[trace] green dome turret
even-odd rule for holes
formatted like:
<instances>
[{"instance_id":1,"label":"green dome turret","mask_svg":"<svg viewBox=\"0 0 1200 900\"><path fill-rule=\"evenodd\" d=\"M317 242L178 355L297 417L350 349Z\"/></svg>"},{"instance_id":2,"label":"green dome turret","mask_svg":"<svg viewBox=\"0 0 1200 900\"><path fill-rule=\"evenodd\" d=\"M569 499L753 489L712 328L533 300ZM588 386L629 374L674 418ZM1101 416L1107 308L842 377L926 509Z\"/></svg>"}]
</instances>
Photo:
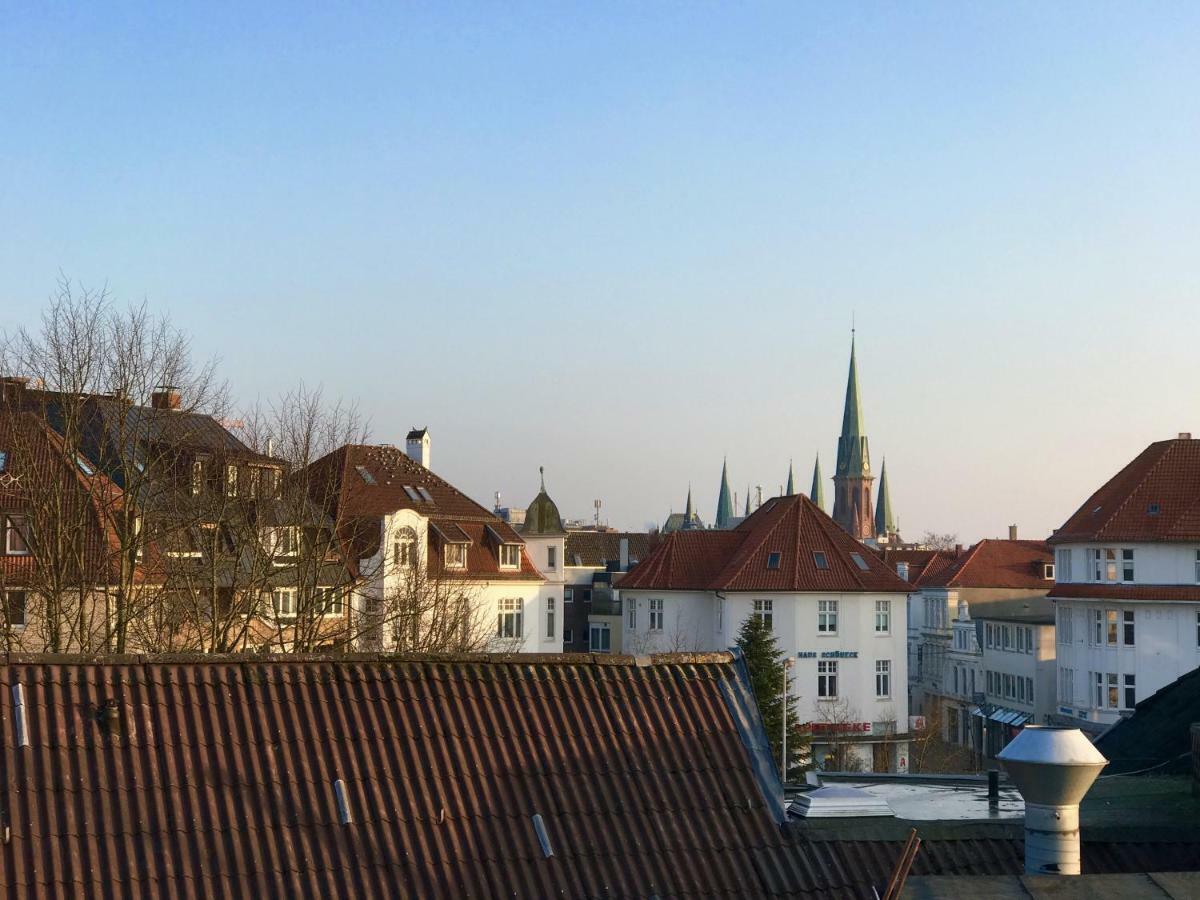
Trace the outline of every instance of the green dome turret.
<instances>
[{"instance_id":1,"label":"green dome turret","mask_svg":"<svg viewBox=\"0 0 1200 900\"><path fill-rule=\"evenodd\" d=\"M541 475L541 487L538 494L527 508L524 522L520 530L523 535L556 535L565 534L565 530L557 507L546 491L544 479L544 467L540 467L539 471Z\"/></svg>"}]
</instances>

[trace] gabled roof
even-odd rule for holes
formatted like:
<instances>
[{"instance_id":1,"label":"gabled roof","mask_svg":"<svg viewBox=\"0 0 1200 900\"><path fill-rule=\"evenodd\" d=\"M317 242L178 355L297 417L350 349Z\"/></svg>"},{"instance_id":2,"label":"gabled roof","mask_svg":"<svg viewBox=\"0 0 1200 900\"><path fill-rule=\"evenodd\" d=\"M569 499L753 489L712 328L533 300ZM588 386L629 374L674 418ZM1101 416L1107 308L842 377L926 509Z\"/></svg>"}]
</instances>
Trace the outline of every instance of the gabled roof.
<instances>
[{"instance_id":1,"label":"gabled roof","mask_svg":"<svg viewBox=\"0 0 1200 900\"><path fill-rule=\"evenodd\" d=\"M846 533L805 495L772 498L731 531L682 531L671 534L621 581L621 589L760 591L791 592L908 592L908 585L876 555ZM823 554L828 568L818 568L815 552ZM767 568L772 554L779 554L778 568Z\"/></svg>"},{"instance_id":2,"label":"gabled roof","mask_svg":"<svg viewBox=\"0 0 1200 900\"><path fill-rule=\"evenodd\" d=\"M567 531L564 554L566 565L597 568L602 567L608 562L619 560L621 539L628 540L629 557L631 562L644 560L650 552L650 534L643 532L621 532Z\"/></svg>"},{"instance_id":3,"label":"gabled roof","mask_svg":"<svg viewBox=\"0 0 1200 900\"><path fill-rule=\"evenodd\" d=\"M958 560L934 573L928 572L928 567L918 583L920 587L1037 589L1049 590L1055 582L1044 577L1044 565L1053 562L1053 557L1045 541L985 539L974 545Z\"/></svg>"},{"instance_id":4,"label":"gabled roof","mask_svg":"<svg viewBox=\"0 0 1200 900\"><path fill-rule=\"evenodd\" d=\"M713 897L798 895L812 879L801 845L777 825L783 813L761 723L743 672L728 654L682 654L644 659L557 654L516 656L166 659L127 657L106 661L9 657L1 667L7 851L0 855L0 881L13 896L198 897ZM12 713L13 685L22 685L28 746L20 747ZM551 854L542 851L533 816L540 816ZM118 715L111 730L102 711L111 701Z\"/></svg>"},{"instance_id":5,"label":"gabled roof","mask_svg":"<svg viewBox=\"0 0 1200 900\"><path fill-rule=\"evenodd\" d=\"M1095 492L1050 538L1050 543L1115 541L1138 542L1200 542L1200 440L1177 438L1153 443Z\"/></svg>"}]
</instances>

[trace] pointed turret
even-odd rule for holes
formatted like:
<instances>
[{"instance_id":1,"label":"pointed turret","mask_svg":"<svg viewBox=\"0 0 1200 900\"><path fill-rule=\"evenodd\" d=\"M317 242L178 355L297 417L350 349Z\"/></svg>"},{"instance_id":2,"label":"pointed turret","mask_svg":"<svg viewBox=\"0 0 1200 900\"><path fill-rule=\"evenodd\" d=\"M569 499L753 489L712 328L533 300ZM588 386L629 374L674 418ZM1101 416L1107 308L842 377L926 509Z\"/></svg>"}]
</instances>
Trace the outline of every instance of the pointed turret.
<instances>
[{"instance_id":1,"label":"pointed turret","mask_svg":"<svg viewBox=\"0 0 1200 900\"><path fill-rule=\"evenodd\" d=\"M880 474L875 520L875 529L877 537L886 538L896 533L897 529L890 498L886 469L886 458L884 458Z\"/></svg>"},{"instance_id":2,"label":"pointed turret","mask_svg":"<svg viewBox=\"0 0 1200 900\"><path fill-rule=\"evenodd\" d=\"M751 489L748 484L745 498L745 502L744 517L749 517L751 511L750 506L750 501Z\"/></svg>"},{"instance_id":3,"label":"pointed turret","mask_svg":"<svg viewBox=\"0 0 1200 900\"><path fill-rule=\"evenodd\" d=\"M687 498L685 508L685 521L690 522L694 516L694 510L692 498L692 491L690 483L689 484Z\"/></svg>"},{"instance_id":4,"label":"pointed turret","mask_svg":"<svg viewBox=\"0 0 1200 900\"><path fill-rule=\"evenodd\" d=\"M732 500L727 477L727 459L723 463L721 481L716 513L715 527L719 529L727 529L730 525L730 521L734 515Z\"/></svg>"},{"instance_id":5,"label":"pointed turret","mask_svg":"<svg viewBox=\"0 0 1200 900\"><path fill-rule=\"evenodd\" d=\"M871 475L868 442L864 431L859 382L857 371L855 340L852 330L852 343L841 433L834 477L835 491L833 519L855 538L862 540L874 537L874 517L872 512L871 485L874 479Z\"/></svg>"},{"instance_id":6,"label":"pointed turret","mask_svg":"<svg viewBox=\"0 0 1200 900\"><path fill-rule=\"evenodd\" d=\"M824 512L823 483L819 458L819 454L817 454L813 472L813 478L809 498Z\"/></svg>"},{"instance_id":7,"label":"pointed turret","mask_svg":"<svg viewBox=\"0 0 1200 900\"><path fill-rule=\"evenodd\" d=\"M789 466L786 490L786 496L792 496L795 494L794 481L793 464L791 460L789 460Z\"/></svg>"}]
</instances>

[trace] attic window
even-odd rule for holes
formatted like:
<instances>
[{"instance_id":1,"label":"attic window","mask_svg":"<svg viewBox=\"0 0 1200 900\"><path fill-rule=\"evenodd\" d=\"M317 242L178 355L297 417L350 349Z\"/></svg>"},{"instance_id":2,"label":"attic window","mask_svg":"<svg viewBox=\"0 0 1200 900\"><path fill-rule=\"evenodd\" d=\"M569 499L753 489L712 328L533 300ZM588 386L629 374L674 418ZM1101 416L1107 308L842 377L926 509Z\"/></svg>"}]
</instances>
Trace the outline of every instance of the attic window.
<instances>
[{"instance_id":1,"label":"attic window","mask_svg":"<svg viewBox=\"0 0 1200 900\"><path fill-rule=\"evenodd\" d=\"M518 568L520 564L520 544L505 543L500 546L500 564L501 568Z\"/></svg>"},{"instance_id":2,"label":"attic window","mask_svg":"<svg viewBox=\"0 0 1200 900\"><path fill-rule=\"evenodd\" d=\"M377 482L373 475L362 465L356 466L356 470L366 485L375 485Z\"/></svg>"},{"instance_id":3,"label":"attic window","mask_svg":"<svg viewBox=\"0 0 1200 900\"><path fill-rule=\"evenodd\" d=\"M417 489L422 499L423 499L427 502L431 503L433 502L433 498L428 491L424 486L418 486Z\"/></svg>"},{"instance_id":4,"label":"attic window","mask_svg":"<svg viewBox=\"0 0 1200 900\"><path fill-rule=\"evenodd\" d=\"M1052 563L1043 563L1043 578L1047 580L1055 580L1055 565Z\"/></svg>"},{"instance_id":5,"label":"attic window","mask_svg":"<svg viewBox=\"0 0 1200 900\"><path fill-rule=\"evenodd\" d=\"M781 553L777 552L769 552L767 559L767 569L779 569L781 560Z\"/></svg>"},{"instance_id":6,"label":"attic window","mask_svg":"<svg viewBox=\"0 0 1200 900\"><path fill-rule=\"evenodd\" d=\"M850 555L852 559L859 569L865 571L869 569L868 565L862 556L856 552L851 552Z\"/></svg>"},{"instance_id":7,"label":"attic window","mask_svg":"<svg viewBox=\"0 0 1200 900\"><path fill-rule=\"evenodd\" d=\"M467 562L468 543L447 543L444 548L444 562L446 568L459 569L466 568Z\"/></svg>"},{"instance_id":8,"label":"attic window","mask_svg":"<svg viewBox=\"0 0 1200 900\"><path fill-rule=\"evenodd\" d=\"M826 553L823 551L813 551L813 557L815 565L818 570L826 570L830 569Z\"/></svg>"},{"instance_id":9,"label":"attic window","mask_svg":"<svg viewBox=\"0 0 1200 900\"><path fill-rule=\"evenodd\" d=\"M1157 503L1150 503L1148 507L1148 514L1152 516L1158 515L1160 511L1160 505Z\"/></svg>"},{"instance_id":10,"label":"attic window","mask_svg":"<svg viewBox=\"0 0 1200 900\"><path fill-rule=\"evenodd\" d=\"M82 454L76 453L76 463L81 472L89 477L94 475L95 471Z\"/></svg>"},{"instance_id":11,"label":"attic window","mask_svg":"<svg viewBox=\"0 0 1200 900\"><path fill-rule=\"evenodd\" d=\"M404 485L403 488L410 500L414 502L421 502L421 497L413 487L409 485Z\"/></svg>"}]
</instances>

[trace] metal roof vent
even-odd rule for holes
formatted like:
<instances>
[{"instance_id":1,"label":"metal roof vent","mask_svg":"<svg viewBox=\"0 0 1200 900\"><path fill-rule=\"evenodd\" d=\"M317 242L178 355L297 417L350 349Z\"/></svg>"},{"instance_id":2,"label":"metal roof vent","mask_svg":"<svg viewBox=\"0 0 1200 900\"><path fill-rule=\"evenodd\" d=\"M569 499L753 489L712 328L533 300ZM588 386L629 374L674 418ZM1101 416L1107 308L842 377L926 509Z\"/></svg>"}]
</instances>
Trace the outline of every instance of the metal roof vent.
<instances>
[{"instance_id":1,"label":"metal roof vent","mask_svg":"<svg viewBox=\"0 0 1200 900\"><path fill-rule=\"evenodd\" d=\"M533 814L532 819L536 835L538 839L545 858L549 858L553 856L553 852L543 818L540 814Z\"/></svg>"},{"instance_id":2,"label":"metal roof vent","mask_svg":"<svg viewBox=\"0 0 1200 900\"><path fill-rule=\"evenodd\" d=\"M1077 728L1028 725L996 756L1025 800L1025 870L1027 874L1080 875L1079 804L1108 761Z\"/></svg>"},{"instance_id":3,"label":"metal roof vent","mask_svg":"<svg viewBox=\"0 0 1200 900\"><path fill-rule=\"evenodd\" d=\"M17 735L17 746L22 747L30 746L25 696L23 684L17 683L12 685L12 690L14 706L14 718Z\"/></svg>"},{"instance_id":4,"label":"metal roof vent","mask_svg":"<svg viewBox=\"0 0 1200 900\"><path fill-rule=\"evenodd\" d=\"M349 807L347 794L345 784L342 779L337 779L334 783L335 796L338 812L339 823L345 825L354 823L352 817Z\"/></svg>"}]
</instances>

